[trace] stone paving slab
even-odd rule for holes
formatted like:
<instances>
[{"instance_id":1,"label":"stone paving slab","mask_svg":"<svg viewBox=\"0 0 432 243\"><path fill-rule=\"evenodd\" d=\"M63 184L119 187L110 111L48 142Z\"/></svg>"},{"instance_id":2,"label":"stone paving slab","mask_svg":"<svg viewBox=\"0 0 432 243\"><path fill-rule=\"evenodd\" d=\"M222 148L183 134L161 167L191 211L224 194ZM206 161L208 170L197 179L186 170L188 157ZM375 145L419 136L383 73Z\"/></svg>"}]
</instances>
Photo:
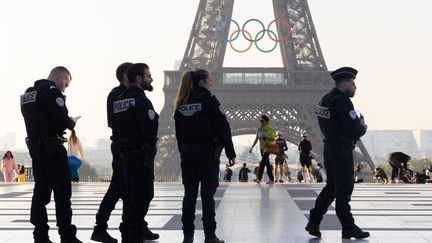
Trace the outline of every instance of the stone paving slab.
<instances>
[{"instance_id":1,"label":"stone paving slab","mask_svg":"<svg viewBox=\"0 0 432 243\"><path fill-rule=\"evenodd\" d=\"M217 234L227 242L258 242L278 243L283 242L350 242L340 238L340 224L335 213L333 203L324 219L321 226L323 234L322 240L311 237L304 230L309 212L323 184L280 184L270 185L250 183L222 183L216 194L217 219L218 225ZM432 185L405 185L357 184L352 197L352 211L358 225L370 231L372 237L359 242L432 242ZM0 243L17 242L21 243L32 242L32 226L29 220L33 183L21 183L19 184L0 184ZM182 183L155 183L155 197L151 204L147 220L151 229L161 235L159 243L182 242L181 219L181 204L183 193ZM90 239L97 209L109 183L80 183L73 185L72 209L74 214L73 223L77 225L79 238L84 242L92 242ZM121 220L122 204L120 201L113 212L109 222L110 234L119 239L120 235L117 228ZM47 206L51 239L56 242L60 242L55 225L55 205L53 201ZM204 242L201 218L201 200L198 199L197 206L195 242Z\"/></svg>"}]
</instances>

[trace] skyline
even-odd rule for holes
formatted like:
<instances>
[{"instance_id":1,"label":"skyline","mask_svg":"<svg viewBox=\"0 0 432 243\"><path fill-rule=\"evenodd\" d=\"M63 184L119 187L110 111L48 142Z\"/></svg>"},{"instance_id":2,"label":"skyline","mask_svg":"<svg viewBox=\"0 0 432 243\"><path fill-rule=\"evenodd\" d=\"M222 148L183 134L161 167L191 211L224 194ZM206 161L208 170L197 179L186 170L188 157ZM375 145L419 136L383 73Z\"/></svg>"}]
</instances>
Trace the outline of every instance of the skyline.
<instances>
[{"instance_id":1,"label":"skyline","mask_svg":"<svg viewBox=\"0 0 432 243\"><path fill-rule=\"evenodd\" d=\"M38 79L45 78L54 66L64 65L71 71L73 79L65 93L68 97L66 102L71 116L82 115L77 125L77 135L87 138L89 144L97 138L109 138L110 132L106 124L105 100L110 89L119 83L115 79L115 68L124 61L147 62L154 78L155 91L147 94L159 113L164 104L163 83L163 70L173 70L174 62L182 58L199 2L198 0L146 2L137 0L117 1L65 1L44 0L36 1L25 0L17 2L0 2L0 27L5 35L0 40L0 100L5 116L1 117L0 134L14 131L17 135L17 147L24 147L25 127L19 108L19 96ZM432 115L428 114L428 97L432 86L430 72L432 49L426 45L432 42L432 29L427 25L432 21L432 17L428 12L432 7L432 2L425 0L414 0L408 4L386 0L379 1L308 0L318 38L328 69L333 70L341 66L352 66L359 70L356 82L358 89L353 101L356 108L362 112L370 129L374 130L393 129L432 129ZM224 66L282 66L279 48L267 55L251 49L248 53L240 54L227 48ZM235 0L233 17L240 22L250 18L259 18L268 23L273 19L272 1L254 1L255 5L246 0Z\"/></svg>"}]
</instances>

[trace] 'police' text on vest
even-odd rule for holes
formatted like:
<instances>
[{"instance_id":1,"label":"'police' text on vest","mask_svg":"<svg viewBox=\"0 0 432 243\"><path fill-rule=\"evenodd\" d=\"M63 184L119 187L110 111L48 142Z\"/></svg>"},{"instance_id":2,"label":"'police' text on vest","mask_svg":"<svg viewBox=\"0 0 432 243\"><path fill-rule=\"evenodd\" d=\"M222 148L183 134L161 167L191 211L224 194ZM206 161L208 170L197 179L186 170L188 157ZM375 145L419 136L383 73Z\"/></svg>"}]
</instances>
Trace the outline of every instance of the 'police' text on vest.
<instances>
[{"instance_id":1,"label":"'police' text on vest","mask_svg":"<svg viewBox=\"0 0 432 243\"><path fill-rule=\"evenodd\" d=\"M135 106L135 99L131 98L127 99L119 100L113 103L113 114L126 111L130 108L134 106Z\"/></svg>"},{"instance_id":2,"label":"'police' text on vest","mask_svg":"<svg viewBox=\"0 0 432 243\"><path fill-rule=\"evenodd\" d=\"M31 91L33 92L28 92L22 95L21 96L21 106L26 104L35 102L36 100L37 95L37 91Z\"/></svg>"}]
</instances>

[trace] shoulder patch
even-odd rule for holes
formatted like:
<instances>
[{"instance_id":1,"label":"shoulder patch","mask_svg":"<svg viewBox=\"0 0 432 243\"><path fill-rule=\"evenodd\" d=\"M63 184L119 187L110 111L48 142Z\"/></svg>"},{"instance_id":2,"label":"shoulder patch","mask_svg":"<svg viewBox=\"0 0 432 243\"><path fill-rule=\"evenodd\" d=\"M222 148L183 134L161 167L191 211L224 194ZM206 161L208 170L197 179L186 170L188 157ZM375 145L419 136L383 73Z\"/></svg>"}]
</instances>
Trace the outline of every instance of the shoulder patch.
<instances>
[{"instance_id":1,"label":"shoulder patch","mask_svg":"<svg viewBox=\"0 0 432 243\"><path fill-rule=\"evenodd\" d=\"M60 107L64 107L65 103L63 99L64 98L59 97L57 98L56 99L57 106L58 104Z\"/></svg>"},{"instance_id":2,"label":"shoulder patch","mask_svg":"<svg viewBox=\"0 0 432 243\"><path fill-rule=\"evenodd\" d=\"M354 120L357 118L357 114L356 111L352 110L349 112L349 114L350 118Z\"/></svg>"},{"instance_id":3,"label":"shoulder patch","mask_svg":"<svg viewBox=\"0 0 432 243\"><path fill-rule=\"evenodd\" d=\"M20 98L20 102L21 106L26 104L35 102L36 100L37 95L37 91L31 91L33 92L28 92L23 94Z\"/></svg>"},{"instance_id":4,"label":"shoulder patch","mask_svg":"<svg viewBox=\"0 0 432 243\"><path fill-rule=\"evenodd\" d=\"M56 87L54 86L50 86L50 91L52 89L56 89Z\"/></svg>"},{"instance_id":5,"label":"shoulder patch","mask_svg":"<svg viewBox=\"0 0 432 243\"><path fill-rule=\"evenodd\" d=\"M226 114L224 109L222 105L219 105L219 109L221 113L225 115Z\"/></svg>"},{"instance_id":6,"label":"shoulder patch","mask_svg":"<svg viewBox=\"0 0 432 243\"><path fill-rule=\"evenodd\" d=\"M202 109L202 104L200 103L196 103L192 104L182 105L178 107L178 111L184 116L192 116L197 112L201 111Z\"/></svg>"},{"instance_id":7,"label":"shoulder patch","mask_svg":"<svg viewBox=\"0 0 432 243\"><path fill-rule=\"evenodd\" d=\"M328 107L324 107L324 106L317 105L315 109L315 114L319 117L326 119L330 119L331 115L330 111Z\"/></svg>"},{"instance_id":8,"label":"shoulder patch","mask_svg":"<svg viewBox=\"0 0 432 243\"><path fill-rule=\"evenodd\" d=\"M124 99L116 101L113 104L113 112L114 114L126 111L130 108L134 106L135 106L135 99L133 98L127 98L129 99Z\"/></svg>"},{"instance_id":9,"label":"shoulder patch","mask_svg":"<svg viewBox=\"0 0 432 243\"><path fill-rule=\"evenodd\" d=\"M155 112L153 110L149 109L148 112L148 113L150 120L154 120L155 116Z\"/></svg>"}]
</instances>

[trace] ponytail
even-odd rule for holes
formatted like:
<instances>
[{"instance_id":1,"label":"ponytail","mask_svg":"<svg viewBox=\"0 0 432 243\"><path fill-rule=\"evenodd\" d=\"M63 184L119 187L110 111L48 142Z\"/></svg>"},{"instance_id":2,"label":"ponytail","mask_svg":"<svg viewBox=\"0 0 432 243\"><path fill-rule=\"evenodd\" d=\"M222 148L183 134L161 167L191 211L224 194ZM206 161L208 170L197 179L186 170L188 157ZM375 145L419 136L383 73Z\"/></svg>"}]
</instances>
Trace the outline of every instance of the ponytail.
<instances>
[{"instance_id":1,"label":"ponytail","mask_svg":"<svg viewBox=\"0 0 432 243\"><path fill-rule=\"evenodd\" d=\"M195 71L187 71L184 73L180 82L176 97L174 101L174 107L175 111L179 106L186 104L188 102L189 98L199 86L199 81L204 80L205 80L209 77L209 73L207 70L203 69L199 69Z\"/></svg>"}]
</instances>

